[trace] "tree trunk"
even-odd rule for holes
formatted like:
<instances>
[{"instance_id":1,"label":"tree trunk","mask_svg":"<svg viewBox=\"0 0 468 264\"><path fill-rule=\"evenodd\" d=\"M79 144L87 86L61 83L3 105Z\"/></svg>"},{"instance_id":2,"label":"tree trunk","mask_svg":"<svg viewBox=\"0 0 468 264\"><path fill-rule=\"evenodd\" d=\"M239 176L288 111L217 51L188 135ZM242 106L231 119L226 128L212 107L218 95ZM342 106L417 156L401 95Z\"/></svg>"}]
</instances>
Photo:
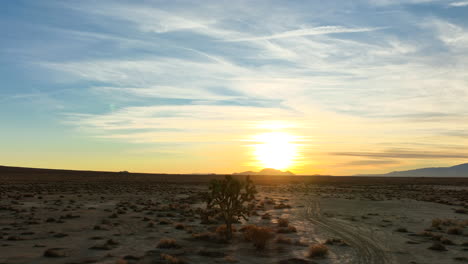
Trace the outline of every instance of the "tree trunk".
<instances>
[{"instance_id":1,"label":"tree trunk","mask_svg":"<svg viewBox=\"0 0 468 264\"><path fill-rule=\"evenodd\" d=\"M226 223L226 238L227 240L231 240L232 236L232 225L231 220L227 220Z\"/></svg>"}]
</instances>

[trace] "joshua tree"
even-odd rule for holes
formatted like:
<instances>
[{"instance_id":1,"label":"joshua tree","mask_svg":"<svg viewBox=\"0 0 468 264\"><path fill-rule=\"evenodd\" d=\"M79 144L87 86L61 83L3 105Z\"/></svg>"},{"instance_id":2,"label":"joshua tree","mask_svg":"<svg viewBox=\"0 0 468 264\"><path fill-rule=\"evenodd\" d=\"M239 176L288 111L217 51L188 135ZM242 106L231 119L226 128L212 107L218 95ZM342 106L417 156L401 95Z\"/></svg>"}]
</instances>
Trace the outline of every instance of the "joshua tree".
<instances>
[{"instance_id":1,"label":"joshua tree","mask_svg":"<svg viewBox=\"0 0 468 264\"><path fill-rule=\"evenodd\" d=\"M239 181L231 176L227 176L222 180L212 180L209 185L209 191L207 194L207 209L210 210L215 209L220 212L226 225L226 239L229 240L232 238L232 223L241 219L242 218L246 220L252 208L249 203L255 199L256 190L255 186L248 176L247 176L245 181Z\"/></svg>"}]
</instances>

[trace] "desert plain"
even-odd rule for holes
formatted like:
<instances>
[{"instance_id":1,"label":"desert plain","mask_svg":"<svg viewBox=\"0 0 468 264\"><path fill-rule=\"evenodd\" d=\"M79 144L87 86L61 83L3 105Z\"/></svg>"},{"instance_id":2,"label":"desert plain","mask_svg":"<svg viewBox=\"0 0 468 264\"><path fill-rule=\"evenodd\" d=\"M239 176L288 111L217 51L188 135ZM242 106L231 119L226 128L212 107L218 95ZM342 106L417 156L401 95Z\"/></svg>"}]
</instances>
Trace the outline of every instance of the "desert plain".
<instances>
[{"instance_id":1,"label":"desert plain","mask_svg":"<svg viewBox=\"0 0 468 264\"><path fill-rule=\"evenodd\" d=\"M468 263L468 178L412 178L296 176L256 176L252 177L258 191L250 217L234 224L236 230L231 241L226 241L222 234L222 221L215 217L206 220L202 215L205 205L203 198L209 179L225 177L221 175L152 175L147 174L36 170L27 170L3 167L0 171L0 264L99 263L103 264L164 263L412 263ZM270 232L263 249L257 249L244 232L249 224L264 227Z\"/></svg>"}]
</instances>

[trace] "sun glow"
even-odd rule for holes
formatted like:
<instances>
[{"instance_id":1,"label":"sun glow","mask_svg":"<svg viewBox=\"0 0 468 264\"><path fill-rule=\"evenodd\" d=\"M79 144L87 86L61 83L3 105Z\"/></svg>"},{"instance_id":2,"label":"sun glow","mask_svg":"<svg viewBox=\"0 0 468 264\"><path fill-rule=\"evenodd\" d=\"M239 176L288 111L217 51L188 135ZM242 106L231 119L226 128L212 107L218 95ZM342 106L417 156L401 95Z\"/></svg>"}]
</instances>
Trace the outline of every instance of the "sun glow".
<instances>
[{"instance_id":1,"label":"sun glow","mask_svg":"<svg viewBox=\"0 0 468 264\"><path fill-rule=\"evenodd\" d=\"M297 144L293 143L297 141L296 137L290 134L283 132L269 132L254 136L254 140L258 144L253 145L254 149L253 153L256 158L258 162L257 165L263 168L270 168L282 170L290 168L294 163L298 155Z\"/></svg>"}]
</instances>

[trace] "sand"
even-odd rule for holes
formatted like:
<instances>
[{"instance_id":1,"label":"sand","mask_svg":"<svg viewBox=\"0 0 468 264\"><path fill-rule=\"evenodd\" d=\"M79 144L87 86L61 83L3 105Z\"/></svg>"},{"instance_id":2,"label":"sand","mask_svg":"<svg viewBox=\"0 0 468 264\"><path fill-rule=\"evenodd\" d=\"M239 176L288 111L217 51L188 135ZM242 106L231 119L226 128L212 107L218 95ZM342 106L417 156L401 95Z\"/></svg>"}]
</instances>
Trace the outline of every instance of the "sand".
<instances>
[{"instance_id":1,"label":"sand","mask_svg":"<svg viewBox=\"0 0 468 264\"><path fill-rule=\"evenodd\" d=\"M249 221L236 224L238 230L247 223L270 227L275 238L269 241L264 251L255 249L251 242L245 240L242 232L235 232L232 242L226 242L214 232L222 222L202 224L198 212L204 205L201 194L206 190L206 183L167 183L137 179L120 181L85 179L81 181L52 180L42 181L21 181L3 180L0 184L0 263L215 263L467 263L468 253L468 187L463 185L437 184L389 184L372 182L368 185L364 182L343 184L331 183L318 184L301 182L269 185L264 182L258 186L256 215L250 216ZM309 245L325 244L329 251L325 257L308 257ZM296 231L281 229L278 225L278 218L287 218ZM175 240L176 244L173 248L159 248L157 243L166 238ZM444 219L440 224L432 225L433 219ZM282 243L277 242L278 237L282 238Z\"/></svg>"}]
</instances>

